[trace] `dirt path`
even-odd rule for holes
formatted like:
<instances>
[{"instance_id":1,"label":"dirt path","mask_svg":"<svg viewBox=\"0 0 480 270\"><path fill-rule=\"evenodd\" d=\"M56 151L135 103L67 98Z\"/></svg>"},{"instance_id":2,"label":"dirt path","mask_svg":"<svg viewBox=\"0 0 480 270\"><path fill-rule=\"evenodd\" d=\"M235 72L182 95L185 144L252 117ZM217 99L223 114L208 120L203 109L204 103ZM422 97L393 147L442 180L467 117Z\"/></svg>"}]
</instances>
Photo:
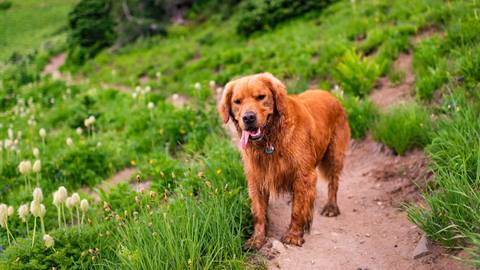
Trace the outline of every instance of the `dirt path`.
<instances>
[{"instance_id":1,"label":"dirt path","mask_svg":"<svg viewBox=\"0 0 480 270\"><path fill-rule=\"evenodd\" d=\"M382 77L378 80L377 85L370 94L370 98L374 104L381 109L385 109L389 107L398 103L407 101L412 100L411 90L414 86L415 80L414 74L412 68L412 58L411 54L401 53L396 61L394 62L393 67L396 71L398 71L402 73L404 77L402 82L397 85L393 85L388 79L387 77Z\"/></svg>"},{"instance_id":2,"label":"dirt path","mask_svg":"<svg viewBox=\"0 0 480 270\"><path fill-rule=\"evenodd\" d=\"M68 84L82 84L87 82L89 80L79 76L72 77L69 73L62 73L60 70L61 66L65 63L66 59L66 53L62 53L52 57L49 62L44 68L42 73L45 75L51 75L53 79L65 81ZM118 84L104 83L100 83L100 87L103 89L115 89L121 92L129 93L133 92L131 88L127 86Z\"/></svg>"},{"instance_id":3,"label":"dirt path","mask_svg":"<svg viewBox=\"0 0 480 270\"><path fill-rule=\"evenodd\" d=\"M305 236L306 243L301 247L283 246L275 239L279 239L288 227L291 206L288 197L271 200L269 210L269 242L261 252L272 258L268 263L268 269L330 269L334 270L353 269L386 269L390 270L419 269L444 270L466 269L461 263L443 254L441 248L434 248L432 254L419 259L412 259L413 252L421 236L420 230L406 219L406 213L396 206L398 199L406 194L398 194L398 190L413 188L411 184L394 181L381 181L389 178L379 177L381 171L386 171L391 179L396 179L394 171L406 169L397 164L415 164L422 161L422 154L418 151L404 157L397 157L384 147L370 139L354 141L351 146L340 184L339 197L340 216L332 218L322 217L319 212L326 199L326 182L319 180L315 215L311 232Z\"/></svg>"}]
</instances>

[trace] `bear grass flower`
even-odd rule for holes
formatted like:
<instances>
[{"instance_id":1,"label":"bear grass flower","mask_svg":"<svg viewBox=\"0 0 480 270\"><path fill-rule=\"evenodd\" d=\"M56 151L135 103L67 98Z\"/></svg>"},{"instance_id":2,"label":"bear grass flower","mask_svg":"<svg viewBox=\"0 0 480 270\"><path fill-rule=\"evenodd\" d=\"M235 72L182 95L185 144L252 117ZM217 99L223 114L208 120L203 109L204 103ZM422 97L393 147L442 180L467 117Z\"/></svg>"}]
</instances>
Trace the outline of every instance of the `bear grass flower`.
<instances>
[{"instance_id":1,"label":"bear grass flower","mask_svg":"<svg viewBox=\"0 0 480 270\"><path fill-rule=\"evenodd\" d=\"M96 122L96 118L92 115L90 116L86 119L84 120L84 124L87 129L89 133L89 135L92 135L95 122Z\"/></svg>"},{"instance_id":2,"label":"bear grass flower","mask_svg":"<svg viewBox=\"0 0 480 270\"><path fill-rule=\"evenodd\" d=\"M30 161L28 160L23 160L25 161L21 161L18 167L18 169L21 175L23 175L25 184L30 190L30 186L31 187L28 175L31 173L32 169L32 165Z\"/></svg>"},{"instance_id":3,"label":"bear grass flower","mask_svg":"<svg viewBox=\"0 0 480 270\"><path fill-rule=\"evenodd\" d=\"M197 81L194 85L194 87L196 90L200 90L201 88L201 84L198 82Z\"/></svg>"},{"instance_id":4,"label":"bear grass flower","mask_svg":"<svg viewBox=\"0 0 480 270\"><path fill-rule=\"evenodd\" d=\"M54 245L55 243L54 238L47 234L44 234L43 238L44 242L46 248L51 248L55 251Z\"/></svg>"},{"instance_id":5,"label":"bear grass flower","mask_svg":"<svg viewBox=\"0 0 480 270\"><path fill-rule=\"evenodd\" d=\"M83 224L85 215L89 208L89 204L87 200L86 199L82 199L84 200L81 200L80 205L80 209L82 213L81 222L82 226Z\"/></svg>"},{"instance_id":6,"label":"bear grass flower","mask_svg":"<svg viewBox=\"0 0 480 270\"><path fill-rule=\"evenodd\" d=\"M72 138L68 137L66 140L67 147L68 146L72 146L73 145L73 141Z\"/></svg>"},{"instance_id":7,"label":"bear grass flower","mask_svg":"<svg viewBox=\"0 0 480 270\"><path fill-rule=\"evenodd\" d=\"M36 188L35 188L32 195L33 195L33 200L30 204L30 211L34 217L34 225L32 239L32 247L34 246L36 229L36 222L37 218L40 218L42 231L45 235L44 217L46 213L46 209L44 205L41 203L43 200L43 194L40 188L38 187Z\"/></svg>"},{"instance_id":8,"label":"bear grass flower","mask_svg":"<svg viewBox=\"0 0 480 270\"><path fill-rule=\"evenodd\" d=\"M212 90L215 89L216 83L214 80L212 80L209 82L209 86Z\"/></svg>"},{"instance_id":9,"label":"bear grass flower","mask_svg":"<svg viewBox=\"0 0 480 270\"><path fill-rule=\"evenodd\" d=\"M43 128L41 128L38 132L38 136L39 134L41 139L42 138L43 147L45 147L45 139L47 136L47 131Z\"/></svg>"},{"instance_id":10,"label":"bear grass flower","mask_svg":"<svg viewBox=\"0 0 480 270\"><path fill-rule=\"evenodd\" d=\"M147 106L149 110L153 110L155 107L154 103L153 102L149 102Z\"/></svg>"},{"instance_id":11,"label":"bear grass flower","mask_svg":"<svg viewBox=\"0 0 480 270\"><path fill-rule=\"evenodd\" d=\"M18 215L21 220L26 224L27 234L29 234L28 220L29 214L29 208L28 204L22 204L17 210Z\"/></svg>"},{"instance_id":12,"label":"bear grass flower","mask_svg":"<svg viewBox=\"0 0 480 270\"><path fill-rule=\"evenodd\" d=\"M43 200L43 194L41 189L42 188L36 187L33 192L32 195L33 197L33 201L38 204L40 204Z\"/></svg>"},{"instance_id":13,"label":"bear grass flower","mask_svg":"<svg viewBox=\"0 0 480 270\"><path fill-rule=\"evenodd\" d=\"M38 148L33 148L33 150L32 151L35 158L39 158L40 154L40 152Z\"/></svg>"},{"instance_id":14,"label":"bear grass flower","mask_svg":"<svg viewBox=\"0 0 480 270\"><path fill-rule=\"evenodd\" d=\"M60 186L57 191L56 190L53 194L53 203L57 209L57 214L59 229L61 226L61 222L63 218L64 227L65 226L66 228L66 220L64 210L64 205L68 196L68 192L64 186Z\"/></svg>"},{"instance_id":15,"label":"bear grass flower","mask_svg":"<svg viewBox=\"0 0 480 270\"><path fill-rule=\"evenodd\" d=\"M8 225L8 218L12 213L13 215L13 207L9 207L5 204L0 204L0 225L1 227L6 229L7 233L7 237L9 245L11 244L11 238L14 242L15 240L15 239L13 235L10 231Z\"/></svg>"},{"instance_id":16,"label":"bear grass flower","mask_svg":"<svg viewBox=\"0 0 480 270\"><path fill-rule=\"evenodd\" d=\"M38 187L39 184L40 175L41 167L41 161L37 159L34 163L32 168L32 172L36 174L36 183Z\"/></svg>"},{"instance_id":17,"label":"bear grass flower","mask_svg":"<svg viewBox=\"0 0 480 270\"><path fill-rule=\"evenodd\" d=\"M72 198L73 208L74 206L76 210L77 220L77 225L80 220L79 210L80 202L80 197L78 193L73 193L71 197Z\"/></svg>"}]
</instances>

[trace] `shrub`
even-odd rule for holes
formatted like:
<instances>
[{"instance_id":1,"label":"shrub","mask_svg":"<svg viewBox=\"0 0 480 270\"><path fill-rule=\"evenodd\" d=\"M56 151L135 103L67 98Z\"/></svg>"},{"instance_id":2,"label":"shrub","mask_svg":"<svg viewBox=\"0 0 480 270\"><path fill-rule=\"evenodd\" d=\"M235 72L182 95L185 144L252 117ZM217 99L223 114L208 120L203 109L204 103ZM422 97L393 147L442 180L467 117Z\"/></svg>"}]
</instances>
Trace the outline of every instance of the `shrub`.
<instances>
[{"instance_id":1,"label":"shrub","mask_svg":"<svg viewBox=\"0 0 480 270\"><path fill-rule=\"evenodd\" d=\"M1 1L0 4L0 11L7 10L10 8L11 8L12 4L11 1L9 1L3 0L5 1Z\"/></svg>"},{"instance_id":2,"label":"shrub","mask_svg":"<svg viewBox=\"0 0 480 270\"><path fill-rule=\"evenodd\" d=\"M368 94L374 85L379 75L380 70L378 66L373 62L356 54L353 50L349 50L344 54L339 63L333 71L333 77L341 87L347 94L351 94L362 97Z\"/></svg>"},{"instance_id":3,"label":"shrub","mask_svg":"<svg viewBox=\"0 0 480 270\"><path fill-rule=\"evenodd\" d=\"M459 111L455 110L451 118L441 122L433 140L426 150L432 161L431 168L435 175L435 181L433 186L425 192L424 196L426 203L426 207L413 206L408 210L409 218L423 230L433 239L451 247L460 245L466 241L475 242L478 250L478 235L474 236L480 225L480 195L478 191L480 184L480 124L478 120L479 112L467 107L462 107Z\"/></svg>"},{"instance_id":4,"label":"shrub","mask_svg":"<svg viewBox=\"0 0 480 270\"><path fill-rule=\"evenodd\" d=\"M104 233L102 237L98 237L99 233L103 233L109 229L107 224L92 226L83 226L80 230L73 228L51 232L50 234L55 240L54 250L44 246L41 233L38 234L33 249L31 246L31 238L22 238L17 239L17 243L4 250L0 256L0 268L5 269L50 269L54 268L59 269L93 269L103 257L108 257L112 250L108 248L113 240L112 237L106 237ZM95 259L91 258L95 255Z\"/></svg>"},{"instance_id":5,"label":"shrub","mask_svg":"<svg viewBox=\"0 0 480 270\"><path fill-rule=\"evenodd\" d=\"M426 145L430 142L431 138L432 124L427 111L423 108L416 104L412 103L413 104L403 104L392 108L386 113L380 116L379 120L374 127L373 132L374 138L380 141L393 149L397 153L401 155L413 147L422 147Z\"/></svg>"},{"instance_id":6,"label":"shrub","mask_svg":"<svg viewBox=\"0 0 480 270\"><path fill-rule=\"evenodd\" d=\"M74 8L69 15L68 57L67 63L73 65L81 65L88 59L93 57L104 48L110 46L114 42L116 35L114 31L115 23L112 16L112 6L113 2L110 0L81 0Z\"/></svg>"},{"instance_id":7,"label":"shrub","mask_svg":"<svg viewBox=\"0 0 480 270\"><path fill-rule=\"evenodd\" d=\"M77 143L67 148L60 154L55 162L53 174L54 179L65 179L72 185L77 187L83 185L93 186L103 179L119 167L111 151L104 145L98 148L97 141L90 140L84 143Z\"/></svg>"},{"instance_id":8,"label":"shrub","mask_svg":"<svg viewBox=\"0 0 480 270\"><path fill-rule=\"evenodd\" d=\"M242 14L238 20L236 28L237 33L246 36L248 36L255 32L273 28L278 24L290 18L295 17L314 10L321 10L334 0L302 0L298 1L280 0L247 0L240 14Z\"/></svg>"},{"instance_id":9,"label":"shrub","mask_svg":"<svg viewBox=\"0 0 480 270\"><path fill-rule=\"evenodd\" d=\"M378 116L378 111L374 104L367 99L361 99L357 97L353 96L345 96L341 101L348 114L348 119L352 138L359 139L364 137L368 131L374 124Z\"/></svg>"}]
</instances>

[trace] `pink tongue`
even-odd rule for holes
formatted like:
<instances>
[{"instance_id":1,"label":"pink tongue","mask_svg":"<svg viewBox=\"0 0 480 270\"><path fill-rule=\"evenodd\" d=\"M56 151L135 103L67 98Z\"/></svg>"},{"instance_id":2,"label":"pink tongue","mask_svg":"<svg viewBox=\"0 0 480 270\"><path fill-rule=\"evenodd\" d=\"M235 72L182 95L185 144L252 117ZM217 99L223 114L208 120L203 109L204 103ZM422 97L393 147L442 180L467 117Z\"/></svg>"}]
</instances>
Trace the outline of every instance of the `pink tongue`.
<instances>
[{"instance_id":1,"label":"pink tongue","mask_svg":"<svg viewBox=\"0 0 480 270\"><path fill-rule=\"evenodd\" d=\"M250 132L248 131L243 130L242 133L242 135L240 141L240 145L242 149L246 149L250 134Z\"/></svg>"}]
</instances>

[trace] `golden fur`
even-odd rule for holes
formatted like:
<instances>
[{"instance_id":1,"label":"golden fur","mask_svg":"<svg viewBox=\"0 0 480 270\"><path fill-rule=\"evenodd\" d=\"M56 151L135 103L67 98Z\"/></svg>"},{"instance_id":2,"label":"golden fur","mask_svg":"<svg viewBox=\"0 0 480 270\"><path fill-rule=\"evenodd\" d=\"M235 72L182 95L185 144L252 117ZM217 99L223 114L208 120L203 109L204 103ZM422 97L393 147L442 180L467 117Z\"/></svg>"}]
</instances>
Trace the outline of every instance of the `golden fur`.
<instances>
[{"instance_id":1,"label":"golden fur","mask_svg":"<svg viewBox=\"0 0 480 270\"><path fill-rule=\"evenodd\" d=\"M242 154L254 222L254 233L247 243L248 247L259 248L263 245L266 235L268 197L287 192L292 192L292 210L290 226L282 239L283 243L301 246L304 242L303 235L305 230L309 230L313 217L313 211L316 194L317 169L321 169L328 181L328 201L322 211L322 215L335 216L340 213L337 204L337 194L339 178L350 139L350 132L346 113L336 98L326 91L309 90L297 95L287 95L286 86L271 74L263 73L241 78L230 82L226 85L218 110L224 122L233 121L240 136L246 127L241 118L247 112L255 112L257 119L257 124L261 131L262 139L249 141ZM275 150L270 154L266 150L273 146Z\"/></svg>"}]
</instances>

